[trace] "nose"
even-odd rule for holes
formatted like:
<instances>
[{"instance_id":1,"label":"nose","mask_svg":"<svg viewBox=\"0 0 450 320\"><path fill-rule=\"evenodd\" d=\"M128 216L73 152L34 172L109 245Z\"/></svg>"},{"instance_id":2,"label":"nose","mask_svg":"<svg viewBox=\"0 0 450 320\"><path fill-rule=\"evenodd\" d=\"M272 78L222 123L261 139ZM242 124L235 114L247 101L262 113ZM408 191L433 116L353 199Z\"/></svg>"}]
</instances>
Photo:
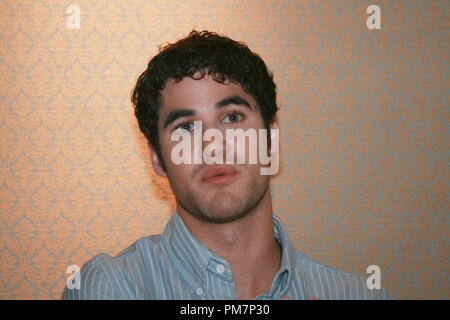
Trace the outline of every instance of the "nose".
<instances>
[{"instance_id":1,"label":"nose","mask_svg":"<svg viewBox=\"0 0 450 320\"><path fill-rule=\"evenodd\" d=\"M225 164L225 154L226 156L225 147L226 144L225 139L225 130L213 122L211 123L207 123L203 122L203 129L202 152L202 157L205 164Z\"/></svg>"}]
</instances>

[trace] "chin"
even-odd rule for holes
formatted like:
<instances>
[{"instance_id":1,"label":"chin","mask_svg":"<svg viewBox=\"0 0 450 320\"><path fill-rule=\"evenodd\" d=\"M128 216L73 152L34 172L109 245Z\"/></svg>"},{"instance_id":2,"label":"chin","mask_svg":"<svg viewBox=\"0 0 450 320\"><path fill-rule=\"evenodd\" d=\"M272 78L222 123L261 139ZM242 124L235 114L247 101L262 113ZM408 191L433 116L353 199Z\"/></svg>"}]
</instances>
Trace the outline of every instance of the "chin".
<instances>
[{"instance_id":1,"label":"chin","mask_svg":"<svg viewBox=\"0 0 450 320\"><path fill-rule=\"evenodd\" d=\"M248 210L243 206L242 199L236 196L227 194L220 194L220 195L213 197L208 203L202 212L204 213L200 214L207 220L211 222L220 223L231 222L237 220L242 217L245 216Z\"/></svg>"},{"instance_id":2,"label":"chin","mask_svg":"<svg viewBox=\"0 0 450 320\"><path fill-rule=\"evenodd\" d=\"M180 188L175 195L182 207L194 217L205 222L216 223L226 223L235 221L244 217L252 211L262 200L268 189L268 178L264 181L255 181L251 176L246 179L241 177L226 185L220 186L207 186L204 183L194 184L193 188L188 190Z\"/></svg>"}]
</instances>

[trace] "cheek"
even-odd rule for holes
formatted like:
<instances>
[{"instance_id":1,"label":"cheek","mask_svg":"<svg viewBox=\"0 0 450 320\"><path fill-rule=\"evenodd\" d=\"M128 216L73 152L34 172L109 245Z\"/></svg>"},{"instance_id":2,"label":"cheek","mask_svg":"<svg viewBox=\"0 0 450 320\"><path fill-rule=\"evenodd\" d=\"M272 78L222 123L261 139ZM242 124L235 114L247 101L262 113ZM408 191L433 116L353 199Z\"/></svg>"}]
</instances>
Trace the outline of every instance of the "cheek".
<instances>
[{"instance_id":1,"label":"cheek","mask_svg":"<svg viewBox=\"0 0 450 320\"><path fill-rule=\"evenodd\" d=\"M178 165L174 164L171 160L169 154L169 156L166 163L167 170L169 175L174 178L181 177L188 175L189 169L189 165L180 164Z\"/></svg>"},{"instance_id":2,"label":"cheek","mask_svg":"<svg viewBox=\"0 0 450 320\"><path fill-rule=\"evenodd\" d=\"M179 193L184 191L187 189L186 182L187 181L189 181L184 175L183 169L178 166L171 164L173 165L166 165L166 174L167 178L172 190L175 194L179 194Z\"/></svg>"},{"instance_id":3,"label":"cheek","mask_svg":"<svg viewBox=\"0 0 450 320\"><path fill-rule=\"evenodd\" d=\"M191 184L192 186L193 178L193 165L181 164L177 165L172 162L169 156L169 160L166 164L166 171L167 177L171 184L175 184L179 186L183 185L182 189L188 189Z\"/></svg>"},{"instance_id":4,"label":"cheek","mask_svg":"<svg viewBox=\"0 0 450 320\"><path fill-rule=\"evenodd\" d=\"M176 141L171 141L171 139L170 135L165 134L161 136L160 137L160 148L163 159L166 166L167 167L175 166L171 158L173 148L179 143Z\"/></svg>"}]
</instances>

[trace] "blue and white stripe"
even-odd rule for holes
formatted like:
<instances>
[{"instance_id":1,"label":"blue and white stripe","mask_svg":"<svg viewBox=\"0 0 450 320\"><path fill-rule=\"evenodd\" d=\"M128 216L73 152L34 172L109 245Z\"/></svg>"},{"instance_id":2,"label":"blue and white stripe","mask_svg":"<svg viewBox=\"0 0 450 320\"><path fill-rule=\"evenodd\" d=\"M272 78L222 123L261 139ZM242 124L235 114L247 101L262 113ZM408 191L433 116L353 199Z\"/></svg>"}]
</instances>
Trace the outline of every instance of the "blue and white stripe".
<instances>
[{"instance_id":1,"label":"blue and white stripe","mask_svg":"<svg viewBox=\"0 0 450 320\"><path fill-rule=\"evenodd\" d=\"M236 291L230 266L226 261L209 250L192 235L177 212L174 212L163 233L159 235L142 238L114 258L102 253L86 263L81 270L81 289L65 289L62 298L67 299L194 299L237 299ZM254 299L279 299L284 296L293 299L306 299L313 297L324 299L390 299L389 293L384 289L375 289L369 290L366 286L366 278L342 272L308 258L294 248L281 221L274 215L274 233L282 248L282 259L280 269L274 278L270 290Z\"/></svg>"}]
</instances>

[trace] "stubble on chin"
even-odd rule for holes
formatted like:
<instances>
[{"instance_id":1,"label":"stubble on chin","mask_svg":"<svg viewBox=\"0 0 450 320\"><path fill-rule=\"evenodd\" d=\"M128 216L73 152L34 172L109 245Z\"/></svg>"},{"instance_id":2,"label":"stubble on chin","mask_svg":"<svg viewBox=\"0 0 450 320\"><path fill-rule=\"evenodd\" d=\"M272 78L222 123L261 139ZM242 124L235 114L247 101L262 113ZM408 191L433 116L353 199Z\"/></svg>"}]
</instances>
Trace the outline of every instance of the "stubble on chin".
<instances>
[{"instance_id":1,"label":"stubble on chin","mask_svg":"<svg viewBox=\"0 0 450 320\"><path fill-rule=\"evenodd\" d=\"M235 221L242 218L252 211L260 202L269 188L268 176L263 179L246 179L242 177L240 178L248 182L241 188L233 188L233 185L223 188L211 187L217 190L197 188L192 189L191 194L187 194L177 197L177 203L186 211L194 217L204 222L220 224Z\"/></svg>"}]
</instances>

